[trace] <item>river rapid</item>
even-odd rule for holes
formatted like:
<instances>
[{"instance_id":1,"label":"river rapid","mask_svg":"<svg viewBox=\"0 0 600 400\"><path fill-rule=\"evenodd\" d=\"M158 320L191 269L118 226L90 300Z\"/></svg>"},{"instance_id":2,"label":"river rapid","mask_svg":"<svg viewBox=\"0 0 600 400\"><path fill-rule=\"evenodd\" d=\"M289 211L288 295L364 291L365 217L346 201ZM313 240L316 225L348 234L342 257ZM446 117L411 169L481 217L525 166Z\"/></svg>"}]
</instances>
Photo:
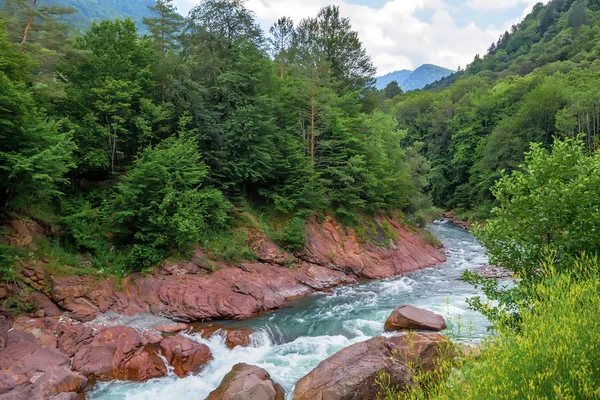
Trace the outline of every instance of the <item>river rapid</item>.
<instances>
[{"instance_id":1,"label":"river rapid","mask_svg":"<svg viewBox=\"0 0 600 400\"><path fill-rule=\"evenodd\" d=\"M459 280L463 271L480 267L487 262L483 248L471 234L450 223L436 222L427 226L443 243L448 259L444 264L399 277L336 288L332 294L318 294L294 301L287 307L251 320L222 323L228 327L247 327L257 330L252 336L254 347L229 349L225 345L223 336L215 335L206 341L195 334L189 337L210 347L214 358L202 374L181 379L172 374L164 378L156 379L143 383L112 382L99 384L87 398L98 400L158 400L203 399L220 384L221 380L235 364L242 362L261 367L267 370L275 381L283 386L291 400L294 386L297 381L316 367L318 363L345 347L383 334L383 324L393 309L402 304L410 304L439 313L446 318L448 328L445 334L458 340L478 342L487 336L488 321L481 315L468 309L466 298L482 294L470 285Z\"/></svg>"}]
</instances>

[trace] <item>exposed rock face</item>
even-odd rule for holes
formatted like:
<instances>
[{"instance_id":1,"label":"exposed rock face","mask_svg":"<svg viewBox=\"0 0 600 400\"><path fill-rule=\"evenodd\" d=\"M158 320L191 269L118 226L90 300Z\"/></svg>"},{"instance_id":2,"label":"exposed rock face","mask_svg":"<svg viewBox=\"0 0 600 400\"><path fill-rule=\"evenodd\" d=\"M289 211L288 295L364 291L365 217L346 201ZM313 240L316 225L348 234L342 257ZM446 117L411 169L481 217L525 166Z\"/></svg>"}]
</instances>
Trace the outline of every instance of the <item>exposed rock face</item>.
<instances>
[{"instance_id":1,"label":"exposed rock face","mask_svg":"<svg viewBox=\"0 0 600 400\"><path fill-rule=\"evenodd\" d=\"M73 368L88 377L92 377L98 380L110 380L115 379L124 380L143 381L153 378L162 377L167 374L167 369L163 361L158 354L157 349L146 348L148 341L138 332L131 328L120 326L106 328L94 336L89 344L80 346L73 359Z\"/></svg>"},{"instance_id":2,"label":"exposed rock face","mask_svg":"<svg viewBox=\"0 0 600 400\"><path fill-rule=\"evenodd\" d=\"M240 329L228 333L226 337L226 346L231 349L232 349L238 346L247 347L251 345L252 341L250 335L255 331L250 329Z\"/></svg>"},{"instance_id":3,"label":"exposed rock face","mask_svg":"<svg viewBox=\"0 0 600 400\"><path fill-rule=\"evenodd\" d=\"M433 371L439 364L440 360L447 359L453 357L453 349L451 344L446 337L433 333L410 333L405 335L395 336L388 338L396 347L394 354L399 359L405 364L414 370L419 369L426 372Z\"/></svg>"},{"instance_id":4,"label":"exposed rock face","mask_svg":"<svg viewBox=\"0 0 600 400\"><path fill-rule=\"evenodd\" d=\"M272 381L268 372L261 368L242 363L234 366L232 370L226 375L218 388L214 391L210 393L206 400L285 400L285 393L282 387Z\"/></svg>"},{"instance_id":5,"label":"exposed rock face","mask_svg":"<svg viewBox=\"0 0 600 400\"><path fill-rule=\"evenodd\" d=\"M208 346L193 341L180 335L171 336L163 340L160 344L160 348L168 362L174 369L174 373L180 377L185 377L192 373L196 374L202 371L206 364L213 359L212 355Z\"/></svg>"},{"instance_id":6,"label":"exposed rock face","mask_svg":"<svg viewBox=\"0 0 600 400\"><path fill-rule=\"evenodd\" d=\"M97 282L88 277L70 277L52 278L52 300L68 311L73 318L83 321L91 321L97 314L109 311L131 315L141 312L164 316L182 322L221 319L246 319L258 313L278 308L291 298L308 295L313 292L345 284L356 283L359 279L386 278L435 265L445 260L444 256L435 248L413 235L394 219L380 217L378 221L388 223L398 239L383 248L369 242L364 243L353 233L329 218L322 224L314 218L307 223L308 245L301 261L296 259L297 268L290 269L277 265L286 256L273 243L263 238L256 245L263 263L243 263L237 266L220 265L221 269L209 275L197 272L201 257L195 262L177 263L173 265L164 264L158 269L161 274L144 276L135 274L121 281L124 292L115 291L115 281L111 279Z\"/></svg>"},{"instance_id":7,"label":"exposed rock face","mask_svg":"<svg viewBox=\"0 0 600 400\"><path fill-rule=\"evenodd\" d=\"M389 374L391 385L402 387L410 386L413 370L394 357L393 353L396 347L391 341L384 337L377 337L367 341L355 344L340 351L322 362L310 373L298 381L295 387L294 400L358 400L375 399L382 388L375 382L382 372Z\"/></svg>"},{"instance_id":8,"label":"exposed rock face","mask_svg":"<svg viewBox=\"0 0 600 400\"><path fill-rule=\"evenodd\" d=\"M45 348L56 349L57 347L57 338L54 332L56 331L58 324L58 318L50 318L32 319L25 317L20 317L15 321L14 328L23 332L27 332L32 334L40 346Z\"/></svg>"},{"instance_id":9,"label":"exposed rock face","mask_svg":"<svg viewBox=\"0 0 600 400\"><path fill-rule=\"evenodd\" d=\"M33 303L39 317L56 317L61 315L60 309L46 296L38 292L35 292L28 297Z\"/></svg>"},{"instance_id":10,"label":"exposed rock face","mask_svg":"<svg viewBox=\"0 0 600 400\"><path fill-rule=\"evenodd\" d=\"M8 332L7 346L0 351L0 400L26 399L31 400L45 400L60 396L67 398L72 397L83 390L87 383L87 379L80 374L70 371L69 364L69 358L55 349L41 347L33 334L15 329ZM62 396L62 392L67 394Z\"/></svg>"},{"instance_id":11,"label":"exposed rock face","mask_svg":"<svg viewBox=\"0 0 600 400\"><path fill-rule=\"evenodd\" d=\"M41 238L47 234L46 230L35 221L27 219L14 219L8 222L8 233L4 238L8 245L21 247L25 247L31 245L34 239Z\"/></svg>"},{"instance_id":12,"label":"exposed rock face","mask_svg":"<svg viewBox=\"0 0 600 400\"><path fill-rule=\"evenodd\" d=\"M348 232L329 216L324 223L320 224L315 217L311 218L307 226L308 232L307 236L308 242L305 260L320 265L329 265L333 268L343 270L361 278L374 279L388 278L437 264L445 260L443 255L436 249L408 231L400 222L394 219L380 216L375 219L378 224L387 224L398 238L385 247L380 247L370 242L364 243L352 232Z\"/></svg>"},{"instance_id":13,"label":"exposed rock face","mask_svg":"<svg viewBox=\"0 0 600 400\"><path fill-rule=\"evenodd\" d=\"M8 336L8 331L12 328L13 324L13 319L12 315L6 312L0 310L0 350L6 347Z\"/></svg>"},{"instance_id":14,"label":"exposed rock face","mask_svg":"<svg viewBox=\"0 0 600 400\"><path fill-rule=\"evenodd\" d=\"M155 326L154 329L157 331L165 333L174 333L187 330L190 327L186 324L182 323L174 323L172 324L167 324Z\"/></svg>"},{"instance_id":15,"label":"exposed rock face","mask_svg":"<svg viewBox=\"0 0 600 400\"><path fill-rule=\"evenodd\" d=\"M69 320L65 320L60 322L57 327L58 347L62 352L72 358L79 350L82 346L89 345L93 340L94 332L93 328L80 323L75 323Z\"/></svg>"},{"instance_id":16,"label":"exposed rock face","mask_svg":"<svg viewBox=\"0 0 600 400\"><path fill-rule=\"evenodd\" d=\"M383 329L387 332L406 330L421 330L440 331L445 329L445 320L441 315L409 305L402 305L394 310L388 318Z\"/></svg>"}]
</instances>

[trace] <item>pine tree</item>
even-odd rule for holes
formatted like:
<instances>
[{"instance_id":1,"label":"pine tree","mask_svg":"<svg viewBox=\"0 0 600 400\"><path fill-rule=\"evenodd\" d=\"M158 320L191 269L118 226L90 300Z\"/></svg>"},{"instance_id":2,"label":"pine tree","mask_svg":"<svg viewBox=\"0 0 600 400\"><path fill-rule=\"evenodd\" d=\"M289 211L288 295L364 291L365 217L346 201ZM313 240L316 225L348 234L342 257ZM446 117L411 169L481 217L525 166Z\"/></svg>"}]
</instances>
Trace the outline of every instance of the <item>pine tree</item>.
<instances>
[{"instance_id":1,"label":"pine tree","mask_svg":"<svg viewBox=\"0 0 600 400\"><path fill-rule=\"evenodd\" d=\"M280 78L283 79L285 73L286 63L288 62L290 47L291 49L294 32L294 25L292 20L287 17L282 17L271 27L269 31L272 37L269 40L272 55L278 62L280 73Z\"/></svg>"}]
</instances>

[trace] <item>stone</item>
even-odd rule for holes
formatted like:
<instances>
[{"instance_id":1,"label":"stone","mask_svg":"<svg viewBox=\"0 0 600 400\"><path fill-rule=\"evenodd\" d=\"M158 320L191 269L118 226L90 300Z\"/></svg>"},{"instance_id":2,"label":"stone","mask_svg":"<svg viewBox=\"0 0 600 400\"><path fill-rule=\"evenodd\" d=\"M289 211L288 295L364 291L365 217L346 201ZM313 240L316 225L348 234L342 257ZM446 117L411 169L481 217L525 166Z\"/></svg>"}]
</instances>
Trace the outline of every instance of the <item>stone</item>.
<instances>
[{"instance_id":1,"label":"stone","mask_svg":"<svg viewBox=\"0 0 600 400\"><path fill-rule=\"evenodd\" d=\"M46 296L44 294L37 292L33 292L29 297L38 313L40 313L42 317L56 317L61 315L62 313L58 307Z\"/></svg>"},{"instance_id":2,"label":"stone","mask_svg":"<svg viewBox=\"0 0 600 400\"><path fill-rule=\"evenodd\" d=\"M242 347L246 347L251 346L252 342L250 335L254 333L255 331L251 329L239 329L234 331L229 332L226 337L226 346L231 349L232 349L238 346Z\"/></svg>"},{"instance_id":3,"label":"stone","mask_svg":"<svg viewBox=\"0 0 600 400\"><path fill-rule=\"evenodd\" d=\"M58 324L58 320L55 318L48 318L32 319L25 317L19 317L14 324L13 329L25 332L31 333L35 338L41 347L54 349L57 348L57 338L54 332L56 331Z\"/></svg>"},{"instance_id":4,"label":"stone","mask_svg":"<svg viewBox=\"0 0 600 400\"><path fill-rule=\"evenodd\" d=\"M446 328L445 319L440 315L434 313L411 305L402 305L394 310L388 318L383 329L387 332L406 330L419 330L440 331Z\"/></svg>"},{"instance_id":5,"label":"stone","mask_svg":"<svg viewBox=\"0 0 600 400\"><path fill-rule=\"evenodd\" d=\"M159 325L154 327L155 330L164 333L175 333L189 329L188 325L184 323L175 323L171 324L167 324Z\"/></svg>"},{"instance_id":6,"label":"stone","mask_svg":"<svg viewBox=\"0 0 600 400\"><path fill-rule=\"evenodd\" d=\"M267 371L258 367L242 363L235 365L232 369L223 379L219 387L209 394L206 400L285 400L285 392L281 386L273 381Z\"/></svg>"},{"instance_id":7,"label":"stone","mask_svg":"<svg viewBox=\"0 0 600 400\"><path fill-rule=\"evenodd\" d=\"M307 375L298 381L295 387L294 400L364 400L377 398L381 389L377 382L382 373L388 374L390 378L390 385L402 388L410 387L414 371L395 357L396 346L391 341L384 337L376 337L365 342L355 344L340 351L322 362Z\"/></svg>"},{"instance_id":8,"label":"stone","mask_svg":"<svg viewBox=\"0 0 600 400\"><path fill-rule=\"evenodd\" d=\"M73 368L89 378L104 381L116 379L122 380L143 381L154 378L166 376L167 368L156 350L146 349L147 342L143 335L131 328L122 326L106 327L93 337L87 344L81 344L73 359Z\"/></svg>"},{"instance_id":9,"label":"stone","mask_svg":"<svg viewBox=\"0 0 600 400\"><path fill-rule=\"evenodd\" d=\"M60 321L57 327L58 345L59 350L70 357L73 357L82 346L88 345L92 342L94 334L94 329L83 324L66 319L67 320Z\"/></svg>"},{"instance_id":10,"label":"stone","mask_svg":"<svg viewBox=\"0 0 600 400\"><path fill-rule=\"evenodd\" d=\"M208 346L193 341L181 335L175 335L164 339L160 344L160 348L167 360L168 364L174 368L174 373L180 377L185 377L191 374L197 374L201 372L209 361L213 359L212 355Z\"/></svg>"},{"instance_id":11,"label":"stone","mask_svg":"<svg viewBox=\"0 0 600 400\"><path fill-rule=\"evenodd\" d=\"M414 370L420 370L426 372L430 372L436 369L441 360L449 359L454 356L453 346L446 337L435 333L414 333L412 332L404 335L390 337L387 339L397 347L393 355L399 358L399 360Z\"/></svg>"},{"instance_id":12,"label":"stone","mask_svg":"<svg viewBox=\"0 0 600 400\"><path fill-rule=\"evenodd\" d=\"M6 347L8 336L8 331L12 328L14 321L12 316L10 313L0 310L0 349Z\"/></svg>"}]
</instances>

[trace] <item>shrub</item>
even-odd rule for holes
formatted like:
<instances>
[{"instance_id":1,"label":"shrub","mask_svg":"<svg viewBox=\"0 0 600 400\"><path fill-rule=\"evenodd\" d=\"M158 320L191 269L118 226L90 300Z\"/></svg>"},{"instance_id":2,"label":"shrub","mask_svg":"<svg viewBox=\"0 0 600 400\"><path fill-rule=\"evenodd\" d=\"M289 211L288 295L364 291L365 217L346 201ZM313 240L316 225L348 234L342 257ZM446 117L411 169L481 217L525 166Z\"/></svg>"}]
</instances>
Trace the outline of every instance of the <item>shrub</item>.
<instances>
[{"instance_id":1,"label":"shrub","mask_svg":"<svg viewBox=\"0 0 600 400\"><path fill-rule=\"evenodd\" d=\"M521 170L502 177L494 187L493 192L500 204L492 210L492 217L484 227L476 229L476 233L485 245L492 264L497 264L519 273L523 277L535 274L548 252L554 254L559 265L570 265L565 260L575 257L585 251L589 253L597 252L600 247L600 236L595 232L600 222L600 153L589 155L582 142L574 139L567 139L563 141L556 140L551 151L546 150L540 145L534 144L531 149Z\"/></svg>"},{"instance_id":2,"label":"shrub","mask_svg":"<svg viewBox=\"0 0 600 400\"><path fill-rule=\"evenodd\" d=\"M459 369L450 374L450 378L440 380L426 392L418 389L409 395L396 393L385 395L386 399L424 398L445 400L514 399L591 399L600 397L600 320L597 315L600 308L600 282L597 259L586 257L571 264L569 273L558 273L556 266L544 265L546 272L540 282L524 284L531 295L532 300L524 305L520 313L522 320L521 328L518 332L501 323L497 325L498 335L489 341L478 359L469 361Z\"/></svg>"}]
</instances>

